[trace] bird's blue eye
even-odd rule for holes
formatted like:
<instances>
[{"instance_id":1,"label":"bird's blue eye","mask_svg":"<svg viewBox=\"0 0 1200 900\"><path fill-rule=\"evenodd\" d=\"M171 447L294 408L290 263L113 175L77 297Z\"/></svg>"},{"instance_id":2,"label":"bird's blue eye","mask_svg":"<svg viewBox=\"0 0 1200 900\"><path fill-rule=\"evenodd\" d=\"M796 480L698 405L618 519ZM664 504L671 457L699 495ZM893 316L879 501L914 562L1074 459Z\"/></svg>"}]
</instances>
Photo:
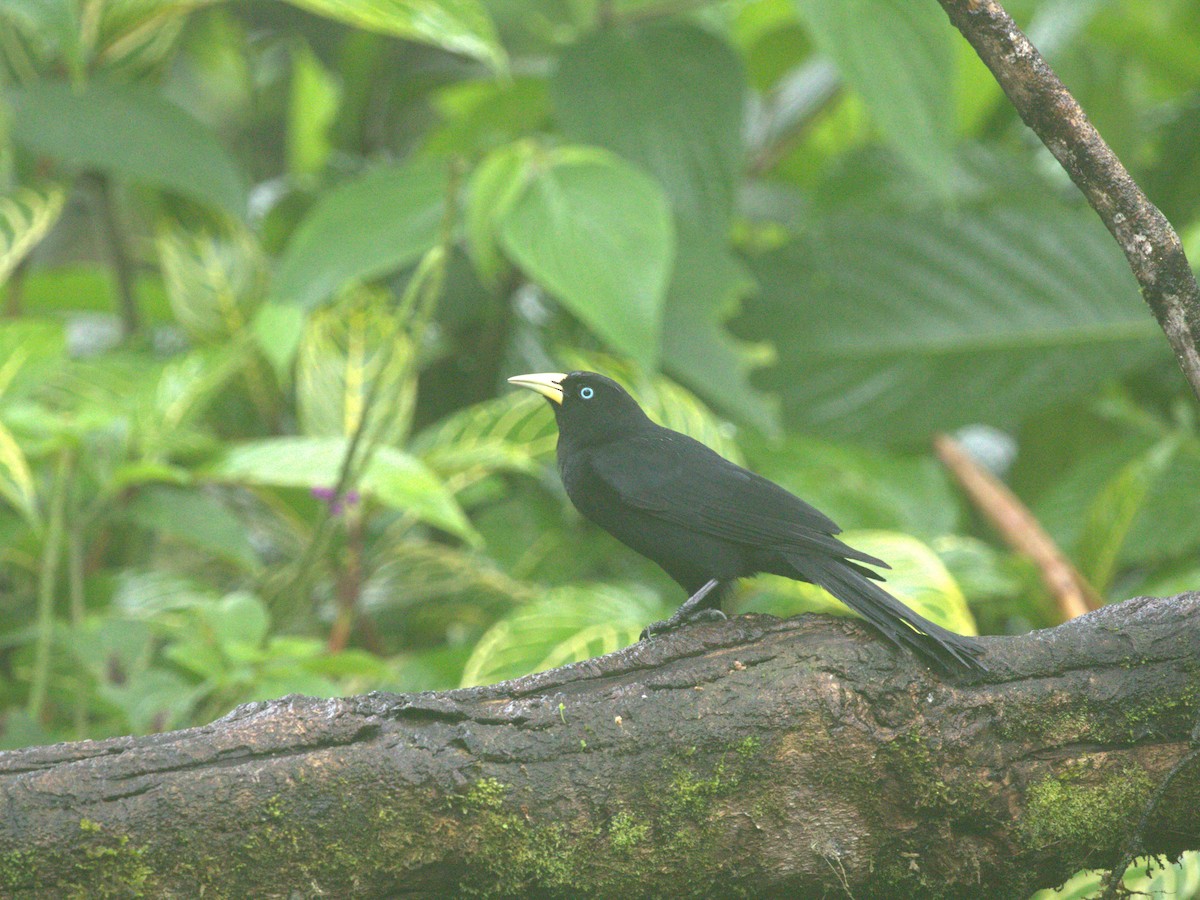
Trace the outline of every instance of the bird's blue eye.
<instances>
[{"instance_id":1,"label":"bird's blue eye","mask_svg":"<svg viewBox=\"0 0 1200 900\"><path fill-rule=\"evenodd\" d=\"M587 386L580 389L579 396L583 399L591 399L594 395L594 388Z\"/></svg>"}]
</instances>

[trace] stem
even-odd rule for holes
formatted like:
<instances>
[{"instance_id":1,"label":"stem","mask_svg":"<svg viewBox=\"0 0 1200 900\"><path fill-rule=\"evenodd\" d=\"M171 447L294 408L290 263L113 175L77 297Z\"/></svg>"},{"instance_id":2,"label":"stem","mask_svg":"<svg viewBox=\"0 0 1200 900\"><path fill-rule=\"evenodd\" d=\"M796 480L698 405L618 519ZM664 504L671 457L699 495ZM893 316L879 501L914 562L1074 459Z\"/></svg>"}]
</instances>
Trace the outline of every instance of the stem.
<instances>
[{"instance_id":1,"label":"stem","mask_svg":"<svg viewBox=\"0 0 1200 900\"><path fill-rule=\"evenodd\" d=\"M11 318L19 318L23 312L24 284L29 265L29 256L25 256L13 269L6 284L6 294L4 316Z\"/></svg>"},{"instance_id":2,"label":"stem","mask_svg":"<svg viewBox=\"0 0 1200 900\"><path fill-rule=\"evenodd\" d=\"M57 571L62 550L66 500L73 464L73 452L65 449L59 454L51 500L51 508L42 553L37 592L37 636L28 710L31 720L40 720L44 708L48 687L51 649L54 625L53 610Z\"/></svg>"},{"instance_id":3,"label":"stem","mask_svg":"<svg viewBox=\"0 0 1200 900\"><path fill-rule=\"evenodd\" d=\"M297 561L293 576L282 579L271 600L284 596L305 582L313 566L327 544L335 517L333 511L344 509L346 495L369 465L377 442L374 438L386 422L378 424L372 430L371 439L367 439L368 424L375 418L371 414L379 399L389 359L385 354L363 400L363 410L350 439L331 498L313 536ZM452 164L439 240L418 266L397 307L397 315L412 320L413 346L407 366L412 367L420 340L442 291L447 262L453 237L462 168L457 159ZM400 391L412 369L408 369L394 382ZM397 405L393 396L387 407L394 410ZM384 352L391 354L394 344L387 344Z\"/></svg>"},{"instance_id":4,"label":"stem","mask_svg":"<svg viewBox=\"0 0 1200 900\"><path fill-rule=\"evenodd\" d=\"M83 528L76 513L78 504L72 502L72 523L68 530L67 553L67 570L71 628L77 639L80 639L85 613L84 582L84 551ZM76 739L83 739L87 733L87 697L81 689L76 691L73 715L73 725Z\"/></svg>"},{"instance_id":5,"label":"stem","mask_svg":"<svg viewBox=\"0 0 1200 900\"><path fill-rule=\"evenodd\" d=\"M98 195L98 206L103 236L113 273L118 295L123 336L127 338L139 331L141 323L134 282L134 269L126 235L118 216L111 180L107 175L97 174L94 178Z\"/></svg>"}]
</instances>

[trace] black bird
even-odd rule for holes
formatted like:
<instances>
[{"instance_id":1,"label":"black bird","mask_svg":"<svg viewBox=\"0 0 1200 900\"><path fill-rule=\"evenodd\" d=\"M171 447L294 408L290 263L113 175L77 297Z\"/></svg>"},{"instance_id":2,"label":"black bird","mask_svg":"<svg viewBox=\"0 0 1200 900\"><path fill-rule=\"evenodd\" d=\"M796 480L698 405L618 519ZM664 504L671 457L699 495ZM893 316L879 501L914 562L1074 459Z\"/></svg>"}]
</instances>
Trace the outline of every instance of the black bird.
<instances>
[{"instance_id":1,"label":"black bird","mask_svg":"<svg viewBox=\"0 0 1200 900\"><path fill-rule=\"evenodd\" d=\"M595 372L516 375L508 382L538 392L550 401L559 429L557 460L566 493L581 514L662 568L691 595L670 619L649 625L642 638L699 620L722 618L721 601L736 579L764 572L820 585L864 618L898 646L914 651L944 668L987 669L976 657L982 652L978 641L949 631L920 616L875 584L882 577L866 565L888 568L887 564L836 539L839 527L821 512L776 484L729 461L696 440L652 422L620 384Z\"/></svg>"}]
</instances>

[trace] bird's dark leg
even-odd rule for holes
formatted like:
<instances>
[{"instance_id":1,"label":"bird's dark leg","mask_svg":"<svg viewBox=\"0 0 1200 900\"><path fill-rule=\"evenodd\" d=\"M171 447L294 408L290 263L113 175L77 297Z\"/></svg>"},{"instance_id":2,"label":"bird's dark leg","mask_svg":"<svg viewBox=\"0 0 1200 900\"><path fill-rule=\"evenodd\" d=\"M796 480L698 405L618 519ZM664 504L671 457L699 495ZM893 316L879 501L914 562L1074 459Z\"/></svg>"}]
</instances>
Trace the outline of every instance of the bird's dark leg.
<instances>
[{"instance_id":1,"label":"bird's dark leg","mask_svg":"<svg viewBox=\"0 0 1200 900\"><path fill-rule=\"evenodd\" d=\"M648 625L641 633L640 640L644 640L653 635L673 630L685 624L708 620L725 619L725 614L718 608L700 608L704 601L712 592L720 587L719 579L711 579L689 597L671 617Z\"/></svg>"}]
</instances>

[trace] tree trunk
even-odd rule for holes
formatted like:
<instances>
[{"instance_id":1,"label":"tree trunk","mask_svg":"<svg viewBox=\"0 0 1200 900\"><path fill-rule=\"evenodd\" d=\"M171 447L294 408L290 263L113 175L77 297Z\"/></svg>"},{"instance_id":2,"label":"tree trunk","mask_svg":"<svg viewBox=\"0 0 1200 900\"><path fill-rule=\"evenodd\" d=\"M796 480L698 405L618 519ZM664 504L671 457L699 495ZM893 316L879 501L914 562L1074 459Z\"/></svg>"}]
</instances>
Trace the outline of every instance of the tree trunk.
<instances>
[{"instance_id":1,"label":"tree trunk","mask_svg":"<svg viewBox=\"0 0 1200 900\"><path fill-rule=\"evenodd\" d=\"M207 726L163 734L0 753L0 892L5 896L518 896L681 897L688 896L1023 897L1084 867L1112 864L1129 838L1156 786L1188 752L1200 702L1200 592L1167 599L1134 599L1030 636L987 639L989 674L943 678L854 620L811 615L788 620L749 616L685 629L610 655L491 687L446 692L320 700L295 696L246 706ZM1183 766L1138 840L1140 851L1169 854L1200 846L1200 764Z\"/></svg>"}]
</instances>

